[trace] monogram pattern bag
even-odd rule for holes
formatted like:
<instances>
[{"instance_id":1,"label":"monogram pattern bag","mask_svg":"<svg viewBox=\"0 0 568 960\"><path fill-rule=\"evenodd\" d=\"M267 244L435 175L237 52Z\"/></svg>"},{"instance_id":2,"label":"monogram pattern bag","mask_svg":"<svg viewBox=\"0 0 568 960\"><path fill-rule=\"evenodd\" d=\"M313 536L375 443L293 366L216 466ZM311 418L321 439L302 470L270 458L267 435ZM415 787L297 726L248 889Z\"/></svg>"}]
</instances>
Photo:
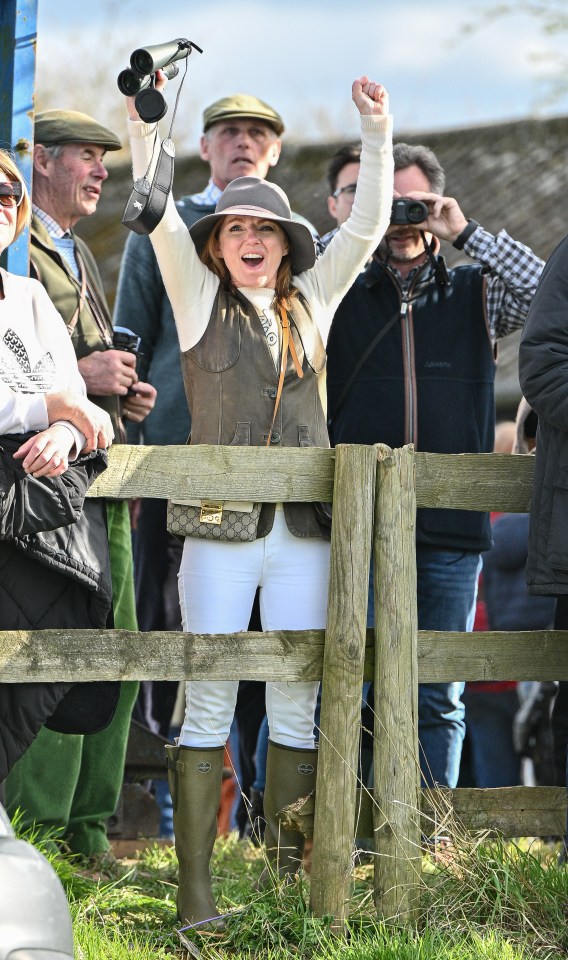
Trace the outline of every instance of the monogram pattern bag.
<instances>
[{"instance_id":1,"label":"monogram pattern bag","mask_svg":"<svg viewBox=\"0 0 568 960\"><path fill-rule=\"evenodd\" d=\"M170 533L179 537L195 537L223 541L250 542L256 539L262 503L239 503L202 501L198 503L179 502L170 500L167 506L167 528Z\"/></svg>"}]
</instances>

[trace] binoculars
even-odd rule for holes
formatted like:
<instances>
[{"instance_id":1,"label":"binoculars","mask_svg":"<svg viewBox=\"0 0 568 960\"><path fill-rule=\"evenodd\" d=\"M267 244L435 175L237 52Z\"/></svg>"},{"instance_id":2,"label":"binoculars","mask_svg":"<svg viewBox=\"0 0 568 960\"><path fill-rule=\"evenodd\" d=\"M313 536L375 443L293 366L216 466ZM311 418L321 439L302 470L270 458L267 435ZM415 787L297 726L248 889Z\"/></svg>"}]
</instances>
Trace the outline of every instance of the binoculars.
<instances>
[{"instance_id":1,"label":"binoculars","mask_svg":"<svg viewBox=\"0 0 568 960\"><path fill-rule=\"evenodd\" d=\"M180 72L176 61L187 58L195 48L202 54L202 49L189 40L181 38L166 43L139 48L132 53L130 59L130 68L121 71L117 79L118 88L124 96L135 96L136 107L142 120L149 123L156 122L162 118L167 111L167 105L163 96L155 87L155 72L161 68L170 80Z\"/></svg>"}]
</instances>

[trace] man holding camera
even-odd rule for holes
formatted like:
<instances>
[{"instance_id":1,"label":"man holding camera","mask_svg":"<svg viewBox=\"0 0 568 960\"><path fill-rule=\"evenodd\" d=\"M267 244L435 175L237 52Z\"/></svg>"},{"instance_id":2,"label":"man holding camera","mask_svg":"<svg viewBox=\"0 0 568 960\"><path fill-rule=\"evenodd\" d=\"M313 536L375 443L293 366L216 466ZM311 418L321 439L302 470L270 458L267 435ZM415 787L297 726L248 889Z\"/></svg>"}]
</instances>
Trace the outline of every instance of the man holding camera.
<instances>
[{"instance_id":1,"label":"man holding camera","mask_svg":"<svg viewBox=\"0 0 568 960\"><path fill-rule=\"evenodd\" d=\"M90 399L111 415L116 442L126 442L125 418L139 424L154 406L156 388L138 380L135 352L113 347L113 328L98 269L91 251L72 230L81 218L95 213L107 171L104 165L105 152L122 148L116 135L89 116L75 111L49 110L36 115L34 136L33 215L31 235L31 273L42 282L67 326ZM6 795L11 812L18 806L25 810L25 823L33 821L60 828L73 851L88 857L103 855L109 848L104 821L114 813L121 788L130 719L139 684L123 682L115 716L106 730L86 737L54 733L44 728L6 782ZM136 630L130 521L127 501L106 500L106 508L113 591L113 627Z\"/></svg>"},{"instance_id":2,"label":"man holding camera","mask_svg":"<svg viewBox=\"0 0 568 960\"><path fill-rule=\"evenodd\" d=\"M493 450L495 417L494 399L495 341L523 325L544 263L528 247L511 239L503 229L494 237L473 220L466 218L455 199L444 196L445 176L437 157L429 148L398 143L394 148L395 164L393 214L389 228L367 269L357 280L338 309L328 338L328 411L331 443L384 443L394 448L412 443L417 450L440 453L488 453ZM417 520L418 629L462 631L472 630L481 553L492 545L488 515L471 511L419 509ZM419 733L423 782L456 787L464 733L463 682L421 685L419 691ZM356 150L330 161L330 211L340 224L346 219L343 208L352 202L358 172ZM475 261L448 270L439 252L443 239ZM372 588L370 592L369 623L374 623Z\"/></svg>"}]
</instances>

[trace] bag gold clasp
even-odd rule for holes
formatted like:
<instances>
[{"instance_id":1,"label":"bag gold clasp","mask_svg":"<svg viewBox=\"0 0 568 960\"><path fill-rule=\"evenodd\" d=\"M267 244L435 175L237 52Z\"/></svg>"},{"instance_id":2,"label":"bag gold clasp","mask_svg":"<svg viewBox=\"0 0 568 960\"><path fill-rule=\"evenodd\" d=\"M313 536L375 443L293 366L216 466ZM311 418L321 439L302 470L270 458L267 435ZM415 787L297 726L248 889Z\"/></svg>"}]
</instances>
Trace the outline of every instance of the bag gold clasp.
<instances>
[{"instance_id":1,"label":"bag gold clasp","mask_svg":"<svg viewBox=\"0 0 568 960\"><path fill-rule=\"evenodd\" d=\"M223 501L201 501L200 522L215 525L221 525L223 510Z\"/></svg>"}]
</instances>

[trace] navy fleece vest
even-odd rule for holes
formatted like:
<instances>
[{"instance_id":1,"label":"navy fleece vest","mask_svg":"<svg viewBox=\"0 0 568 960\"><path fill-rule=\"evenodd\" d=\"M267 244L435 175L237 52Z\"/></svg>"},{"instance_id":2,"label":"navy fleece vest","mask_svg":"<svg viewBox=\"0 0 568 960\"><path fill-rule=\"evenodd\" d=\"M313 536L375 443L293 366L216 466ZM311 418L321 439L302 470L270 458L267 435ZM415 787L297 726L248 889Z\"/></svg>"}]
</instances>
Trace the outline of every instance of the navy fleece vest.
<instances>
[{"instance_id":1,"label":"navy fleece vest","mask_svg":"<svg viewBox=\"0 0 568 960\"><path fill-rule=\"evenodd\" d=\"M442 288L432 279L422 284L405 317L401 316L401 290L382 264L375 262L360 276L342 302L334 318L328 342L328 403L332 426L332 443L385 443L394 448L413 442L416 450L443 453L492 452L494 438L494 351L485 321L482 269L475 264L452 269L450 287ZM426 546L477 551L489 548L491 541L488 517L479 512L423 509L418 511L417 542ZM333 413L342 390L364 349L395 313L400 315L363 367L335 418Z\"/></svg>"}]
</instances>

